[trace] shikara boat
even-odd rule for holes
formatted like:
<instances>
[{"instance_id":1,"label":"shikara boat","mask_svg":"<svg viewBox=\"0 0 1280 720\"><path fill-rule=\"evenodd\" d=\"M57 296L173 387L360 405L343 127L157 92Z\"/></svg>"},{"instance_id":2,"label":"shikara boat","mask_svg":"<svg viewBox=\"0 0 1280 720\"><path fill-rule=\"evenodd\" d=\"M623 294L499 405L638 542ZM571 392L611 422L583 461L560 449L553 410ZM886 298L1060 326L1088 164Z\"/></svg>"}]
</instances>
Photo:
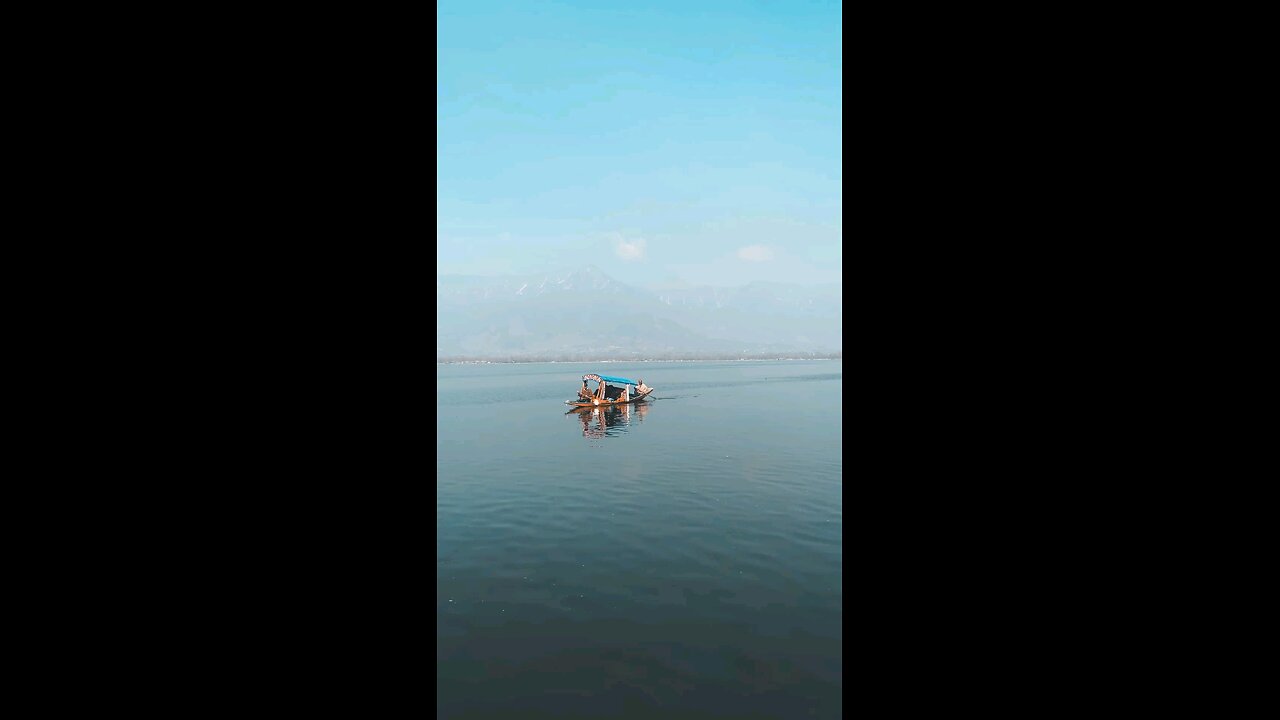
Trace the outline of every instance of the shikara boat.
<instances>
[{"instance_id":1,"label":"shikara boat","mask_svg":"<svg viewBox=\"0 0 1280 720\"><path fill-rule=\"evenodd\" d=\"M566 400L565 403L574 407L591 407L621 405L640 402L652 394L653 389L645 385L642 379L638 381L624 378L591 374L582 375L582 387L578 392L578 398L574 400ZM598 383L594 391L588 388L588 380Z\"/></svg>"}]
</instances>

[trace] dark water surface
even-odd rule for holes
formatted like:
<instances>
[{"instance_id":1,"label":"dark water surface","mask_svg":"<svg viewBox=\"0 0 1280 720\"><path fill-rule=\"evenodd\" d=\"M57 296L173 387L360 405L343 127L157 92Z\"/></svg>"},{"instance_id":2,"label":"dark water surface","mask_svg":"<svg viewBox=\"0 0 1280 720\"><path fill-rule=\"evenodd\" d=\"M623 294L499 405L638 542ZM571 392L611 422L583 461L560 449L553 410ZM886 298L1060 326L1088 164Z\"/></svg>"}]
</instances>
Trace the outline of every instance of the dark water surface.
<instances>
[{"instance_id":1,"label":"dark water surface","mask_svg":"<svg viewBox=\"0 0 1280 720\"><path fill-rule=\"evenodd\" d=\"M839 718L842 706L842 361L769 361L765 362L438 365L437 573L437 711L440 718ZM566 413L585 372L642 379L657 391L644 407Z\"/></svg>"}]
</instances>

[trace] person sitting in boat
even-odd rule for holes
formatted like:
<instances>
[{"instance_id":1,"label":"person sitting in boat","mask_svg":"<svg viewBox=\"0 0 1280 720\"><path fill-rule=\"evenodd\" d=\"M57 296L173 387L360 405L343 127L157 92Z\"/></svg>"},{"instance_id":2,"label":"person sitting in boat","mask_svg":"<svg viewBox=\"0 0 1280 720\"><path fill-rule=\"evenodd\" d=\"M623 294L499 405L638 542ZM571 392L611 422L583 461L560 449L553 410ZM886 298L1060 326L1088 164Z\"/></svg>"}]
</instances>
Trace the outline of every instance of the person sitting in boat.
<instances>
[{"instance_id":1,"label":"person sitting in boat","mask_svg":"<svg viewBox=\"0 0 1280 720\"><path fill-rule=\"evenodd\" d=\"M637 387L638 394L642 394L646 393L650 390L644 383L643 379L639 379Z\"/></svg>"},{"instance_id":2,"label":"person sitting in boat","mask_svg":"<svg viewBox=\"0 0 1280 720\"><path fill-rule=\"evenodd\" d=\"M589 401L593 399L593 396L588 389L587 380L584 379L582 382L582 388L578 392L579 398L586 401Z\"/></svg>"}]
</instances>

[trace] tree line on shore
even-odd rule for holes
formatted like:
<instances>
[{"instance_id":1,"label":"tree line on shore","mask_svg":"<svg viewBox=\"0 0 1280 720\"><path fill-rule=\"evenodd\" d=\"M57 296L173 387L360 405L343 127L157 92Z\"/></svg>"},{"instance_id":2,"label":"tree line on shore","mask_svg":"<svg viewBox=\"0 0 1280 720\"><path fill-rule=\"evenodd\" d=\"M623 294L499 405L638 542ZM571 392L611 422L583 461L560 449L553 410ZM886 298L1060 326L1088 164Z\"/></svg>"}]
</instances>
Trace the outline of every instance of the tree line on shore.
<instances>
[{"instance_id":1,"label":"tree line on shore","mask_svg":"<svg viewBox=\"0 0 1280 720\"><path fill-rule=\"evenodd\" d=\"M652 362L675 361L722 361L755 360L820 359L842 359L842 352L743 353L703 352L688 352L686 353L665 353L661 355L646 356L638 353L624 356L610 355L602 355L595 353L574 353L558 355L526 354L516 354L493 356L437 356L437 363L518 363L541 362Z\"/></svg>"}]
</instances>

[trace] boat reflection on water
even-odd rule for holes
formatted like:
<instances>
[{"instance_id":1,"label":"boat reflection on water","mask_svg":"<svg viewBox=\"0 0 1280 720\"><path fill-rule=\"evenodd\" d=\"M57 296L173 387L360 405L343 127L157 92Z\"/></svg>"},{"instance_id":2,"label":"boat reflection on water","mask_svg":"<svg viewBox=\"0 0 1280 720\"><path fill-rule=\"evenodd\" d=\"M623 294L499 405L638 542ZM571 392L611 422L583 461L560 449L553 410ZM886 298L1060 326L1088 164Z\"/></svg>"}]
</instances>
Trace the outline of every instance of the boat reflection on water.
<instances>
[{"instance_id":1,"label":"boat reflection on water","mask_svg":"<svg viewBox=\"0 0 1280 720\"><path fill-rule=\"evenodd\" d=\"M577 415L581 423L583 436L589 438L615 437L625 433L632 421L642 422L645 416L650 411L650 402L639 402L641 403L582 408L575 408L566 414Z\"/></svg>"}]
</instances>

